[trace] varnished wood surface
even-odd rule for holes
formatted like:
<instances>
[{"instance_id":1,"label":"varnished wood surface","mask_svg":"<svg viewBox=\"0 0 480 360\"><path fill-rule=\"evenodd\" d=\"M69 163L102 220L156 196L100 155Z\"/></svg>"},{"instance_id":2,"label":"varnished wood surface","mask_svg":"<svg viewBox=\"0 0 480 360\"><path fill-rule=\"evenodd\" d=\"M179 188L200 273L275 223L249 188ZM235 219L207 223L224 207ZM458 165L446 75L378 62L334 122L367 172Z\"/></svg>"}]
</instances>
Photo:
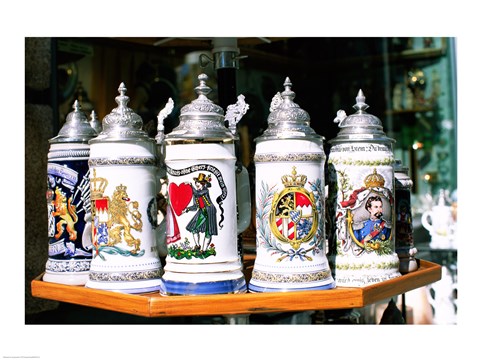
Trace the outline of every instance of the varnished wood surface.
<instances>
[{"instance_id":1,"label":"varnished wood surface","mask_svg":"<svg viewBox=\"0 0 480 360\"><path fill-rule=\"evenodd\" d=\"M147 317L203 316L245 314L279 312L290 312L312 310L324 310L360 308L432 283L441 279L441 266L437 264L423 260L419 260L419 269L414 272L389 280L362 288L354 288L338 287L334 289L326 290L303 291L274 293L257 293L185 296L163 296L158 293L134 294L126 294L110 291L90 289L83 286L75 286L44 282L41 275L32 281L32 295L36 297ZM248 282L253 260L247 258L245 262L246 276Z\"/></svg>"}]
</instances>

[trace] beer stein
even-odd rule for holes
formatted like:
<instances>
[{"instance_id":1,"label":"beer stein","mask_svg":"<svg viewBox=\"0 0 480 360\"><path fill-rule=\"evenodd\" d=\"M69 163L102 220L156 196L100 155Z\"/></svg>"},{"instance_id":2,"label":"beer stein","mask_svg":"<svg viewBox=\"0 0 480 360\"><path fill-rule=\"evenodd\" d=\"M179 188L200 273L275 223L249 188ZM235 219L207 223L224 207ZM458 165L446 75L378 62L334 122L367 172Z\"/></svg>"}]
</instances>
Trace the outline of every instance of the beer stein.
<instances>
[{"instance_id":1,"label":"beer stein","mask_svg":"<svg viewBox=\"0 0 480 360\"><path fill-rule=\"evenodd\" d=\"M272 99L268 121L268 128L256 140L256 151L254 156L256 175L256 257L249 287L249 292L271 292L330 289L336 286L326 257L325 214L325 187L324 168L326 157L323 147L323 137L317 134L310 126L310 115L294 102L295 94L291 89L292 84L287 76L284 84L285 90Z\"/></svg>"},{"instance_id":2,"label":"beer stein","mask_svg":"<svg viewBox=\"0 0 480 360\"><path fill-rule=\"evenodd\" d=\"M411 190L413 183L408 175L409 169L402 164L401 160L395 160L394 174L395 178L395 212L396 216L395 227L395 250L399 258L399 270L401 274L409 273L418 269L418 265L415 256L418 250L414 247L413 226L413 221L411 205Z\"/></svg>"},{"instance_id":3,"label":"beer stein","mask_svg":"<svg viewBox=\"0 0 480 360\"><path fill-rule=\"evenodd\" d=\"M126 87L122 82L118 90L120 95L116 97L117 107L103 119L103 130L98 136L90 141L91 152L89 157L92 211L92 232L93 254L89 277L86 287L90 288L115 291L126 293L141 293L159 290L162 268L155 239L159 236L157 217L156 195L159 185L156 144L154 139L150 138L142 128L143 122L140 116L127 106L130 97L126 96Z\"/></svg>"},{"instance_id":4,"label":"beer stein","mask_svg":"<svg viewBox=\"0 0 480 360\"><path fill-rule=\"evenodd\" d=\"M442 249L455 248L453 244L454 240L454 223L452 211L452 207L447 204L445 192L442 188L439 194L438 203L428 210L423 213L421 218L421 222L424 228L429 231L431 237L430 244L432 248Z\"/></svg>"},{"instance_id":5,"label":"beer stein","mask_svg":"<svg viewBox=\"0 0 480 360\"><path fill-rule=\"evenodd\" d=\"M178 126L165 136L165 161L168 181L167 238L167 253L160 293L164 295L186 295L236 293L246 292L246 283L238 250L238 233L243 229L237 225L250 222L249 215L239 211L237 219L237 179L243 172L237 171L234 145L238 137L235 131L236 125L248 108L241 94L236 105L229 105L226 116L221 107L213 103L207 96L212 90L206 83L208 77L202 73L198 77L200 84L194 89L199 97L181 108ZM239 195L238 209L250 208L250 204L244 207L243 202L249 202L249 197ZM227 116L230 120L227 128L225 122Z\"/></svg>"},{"instance_id":6,"label":"beer stein","mask_svg":"<svg viewBox=\"0 0 480 360\"><path fill-rule=\"evenodd\" d=\"M328 187L327 207L329 232L329 247L328 256L337 286L342 287L362 287L400 276L398 256L395 251L394 206L394 173L393 140L385 135L379 118L366 112L368 106L365 102L365 96L360 89L353 108L357 111L348 117L344 110L339 110L335 121L340 129L338 135L330 141L331 147L328 159L327 177Z\"/></svg>"},{"instance_id":7,"label":"beer stein","mask_svg":"<svg viewBox=\"0 0 480 360\"><path fill-rule=\"evenodd\" d=\"M89 148L88 141L97 136L97 132L91 127L85 114L81 109L79 102L75 101L73 105L74 110L67 115L65 123L60 130L57 136L49 140L50 146L48 155L47 176L47 189L46 193L48 214L48 235L49 239L48 256L45 273L43 277L43 281L72 285L83 285L87 282L92 258L92 246L90 224L90 189L88 159L89 155Z\"/></svg>"}]
</instances>

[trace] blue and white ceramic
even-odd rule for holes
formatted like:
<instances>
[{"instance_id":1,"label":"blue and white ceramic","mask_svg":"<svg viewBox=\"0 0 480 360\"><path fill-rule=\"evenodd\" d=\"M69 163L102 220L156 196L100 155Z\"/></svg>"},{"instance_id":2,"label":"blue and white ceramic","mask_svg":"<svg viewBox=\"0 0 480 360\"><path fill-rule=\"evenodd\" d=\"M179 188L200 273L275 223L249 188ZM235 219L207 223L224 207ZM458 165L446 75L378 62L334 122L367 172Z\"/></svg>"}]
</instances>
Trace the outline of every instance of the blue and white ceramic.
<instances>
[{"instance_id":1,"label":"blue and white ceramic","mask_svg":"<svg viewBox=\"0 0 480 360\"><path fill-rule=\"evenodd\" d=\"M72 112L67 115L66 121L56 137L49 140L50 145L47 168L47 214L49 243L48 248L48 257L43 281L72 285L84 285L88 278L92 256L89 166L88 167L89 149L88 141L97 136L97 132L91 127L86 116L81 109L79 102L75 101Z\"/></svg>"}]
</instances>

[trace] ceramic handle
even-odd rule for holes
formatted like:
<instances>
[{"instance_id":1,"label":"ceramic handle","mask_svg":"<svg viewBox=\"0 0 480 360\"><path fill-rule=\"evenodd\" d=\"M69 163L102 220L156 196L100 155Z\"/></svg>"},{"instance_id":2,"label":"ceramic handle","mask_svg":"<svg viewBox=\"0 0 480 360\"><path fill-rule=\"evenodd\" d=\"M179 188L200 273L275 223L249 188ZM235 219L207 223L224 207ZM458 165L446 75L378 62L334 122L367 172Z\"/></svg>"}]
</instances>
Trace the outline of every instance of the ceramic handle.
<instances>
[{"instance_id":1,"label":"ceramic handle","mask_svg":"<svg viewBox=\"0 0 480 360\"><path fill-rule=\"evenodd\" d=\"M431 211L427 211L423 213L421 218L421 222L425 229L426 229L430 232L434 231L433 230L433 226L432 213Z\"/></svg>"},{"instance_id":2,"label":"ceramic handle","mask_svg":"<svg viewBox=\"0 0 480 360\"><path fill-rule=\"evenodd\" d=\"M238 208L238 221L237 230L238 234L239 234L246 230L249 226L251 222L251 204L250 185L248 172L246 168L242 165L242 171L236 175L237 204Z\"/></svg>"},{"instance_id":3,"label":"ceramic handle","mask_svg":"<svg viewBox=\"0 0 480 360\"><path fill-rule=\"evenodd\" d=\"M158 253L161 257L165 257L168 253L166 241L166 218L161 210L162 209L157 209L158 217L158 225L155 229L156 244ZM160 166L157 172L157 178L156 185L157 183L156 193L162 195L166 200L167 194L167 189L166 170L164 165Z\"/></svg>"}]
</instances>

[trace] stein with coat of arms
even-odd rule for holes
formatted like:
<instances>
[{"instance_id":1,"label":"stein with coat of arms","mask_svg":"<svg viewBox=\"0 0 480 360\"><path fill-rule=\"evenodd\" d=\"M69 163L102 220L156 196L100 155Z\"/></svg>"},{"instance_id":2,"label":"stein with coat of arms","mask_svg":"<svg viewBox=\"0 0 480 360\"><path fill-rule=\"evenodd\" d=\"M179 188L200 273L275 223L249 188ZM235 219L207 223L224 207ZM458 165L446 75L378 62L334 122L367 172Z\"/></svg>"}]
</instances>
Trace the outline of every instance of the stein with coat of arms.
<instances>
[{"instance_id":1,"label":"stein with coat of arms","mask_svg":"<svg viewBox=\"0 0 480 360\"><path fill-rule=\"evenodd\" d=\"M287 76L284 85L285 91L276 94L271 103L268 127L260 137L256 138L256 151L254 157L256 173L256 257L249 287L249 292L272 292L331 289L336 286L326 257L325 214L325 190L324 167L326 158L323 146L323 137L317 134L310 126L310 115L294 102L295 94L291 89L292 84Z\"/></svg>"},{"instance_id":2,"label":"stein with coat of arms","mask_svg":"<svg viewBox=\"0 0 480 360\"><path fill-rule=\"evenodd\" d=\"M156 142L142 129L143 119L127 106L129 98L126 94L126 87L122 82L118 90L120 95L116 97L117 107L103 119L103 131L95 138L90 141L91 150L89 159L92 209L92 231L93 257L88 281L85 287L127 293L143 293L159 290L162 269L157 246L157 237L161 235L158 228L156 196L160 186Z\"/></svg>"},{"instance_id":3,"label":"stein with coat of arms","mask_svg":"<svg viewBox=\"0 0 480 360\"><path fill-rule=\"evenodd\" d=\"M72 285L83 285L87 282L92 258L91 222L89 169L88 165L89 149L88 141L97 136L97 131L91 126L77 99L72 106L74 110L67 115L65 123L60 130L58 135L50 140L50 149L48 154L47 183L48 234L49 238L48 257L45 273L43 277L43 281Z\"/></svg>"},{"instance_id":4,"label":"stein with coat of arms","mask_svg":"<svg viewBox=\"0 0 480 360\"><path fill-rule=\"evenodd\" d=\"M338 287L362 287L400 276L398 255L395 251L394 165L393 146L394 140L386 136L379 118L368 113L363 92L359 90L354 107L356 112L348 117L343 109L338 111L335 121L340 128L338 135L330 141L331 147L328 159L327 180L328 186L327 209L327 220L329 239L328 258Z\"/></svg>"}]
</instances>

